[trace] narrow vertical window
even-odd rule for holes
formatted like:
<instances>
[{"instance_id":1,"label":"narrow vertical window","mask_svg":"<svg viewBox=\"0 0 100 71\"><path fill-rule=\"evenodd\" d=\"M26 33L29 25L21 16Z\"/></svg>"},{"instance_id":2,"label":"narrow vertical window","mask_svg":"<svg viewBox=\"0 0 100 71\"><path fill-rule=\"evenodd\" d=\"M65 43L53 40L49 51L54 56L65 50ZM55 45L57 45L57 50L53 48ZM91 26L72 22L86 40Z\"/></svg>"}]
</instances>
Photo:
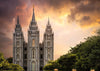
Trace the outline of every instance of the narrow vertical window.
<instances>
[{"instance_id":1,"label":"narrow vertical window","mask_svg":"<svg viewBox=\"0 0 100 71\"><path fill-rule=\"evenodd\" d=\"M40 58L41 59L43 59L43 55L41 53Z\"/></svg>"},{"instance_id":2,"label":"narrow vertical window","mask_svg":"<svg viewBox=\"0 0 100 71\"><path fill-rule=\"evenodd\" d=\"M24 59L27 59L27 54L24 54Z\"/></svg>"},{"instance_id":3,"label":"narrow vertical window","mask_svg":"<svg viewBox=\"0 0 100 71\"><path fill-rule=\"evenodd\" d=\"M33 38L32 43L33 48L35 45L35 40Z\"/></svg>"},{"instance_id":4,"label":"narrow vertical window","mask_svg":"<svg viewBox=\"0 0 100 71\"><path fill-rule=\"evenodd\" d=\"M33 51L33 58L35 58L34 49Z\"/></svg>"}]
</instances>

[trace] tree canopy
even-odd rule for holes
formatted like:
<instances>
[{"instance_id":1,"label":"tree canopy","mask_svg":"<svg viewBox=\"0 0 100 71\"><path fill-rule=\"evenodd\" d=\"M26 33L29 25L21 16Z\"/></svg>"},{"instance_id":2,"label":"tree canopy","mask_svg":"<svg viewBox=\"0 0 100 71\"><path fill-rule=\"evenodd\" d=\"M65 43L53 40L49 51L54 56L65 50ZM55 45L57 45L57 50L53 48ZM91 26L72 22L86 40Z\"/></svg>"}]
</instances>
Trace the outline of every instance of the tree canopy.
<instances>
[{"instance_id":1,"label":"tree canopy","mask_svg":"<svg viewBox=\"0 0 100 71\"><path fill-rule=\"evenodd\" d=\"M5 59L2 53L0 53L0 71L24 71L24 69L20 66L16 64L10 63ZM10 59L10 61L11 61L11 60Z\"/></svg>"}]
</instances>

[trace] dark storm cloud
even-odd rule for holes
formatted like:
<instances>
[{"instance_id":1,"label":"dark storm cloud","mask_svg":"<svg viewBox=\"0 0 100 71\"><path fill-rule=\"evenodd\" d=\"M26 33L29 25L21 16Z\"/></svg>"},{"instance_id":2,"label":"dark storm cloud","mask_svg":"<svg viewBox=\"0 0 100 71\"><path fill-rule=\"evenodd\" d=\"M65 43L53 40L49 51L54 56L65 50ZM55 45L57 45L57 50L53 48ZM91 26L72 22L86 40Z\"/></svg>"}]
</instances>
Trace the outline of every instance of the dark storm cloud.
<instances>
[{"instance_id":1,"label":"dark storm cloud","mask_svg":"<svg viewBox=\"0 0 100 71\"><path fill-rule=\"evenodd\" d=\"M26 1L20 0L0 0L0 27L3 27L1 28L0 29L0 30L6 30L4 29L5 27L7 31L7 29L10 29L8 28L7 28L10 24L11 26L11 22L16 15L17 15L18 11L20 11L20 10L15 8L19 7L23 7L24 6Z\"/></svg>"},{"instance_id":2,"label":"dark storm cloud","mask_svg":"<svg viewBox=\"0 0 100 71\"><path fill-rule=\"evenodd\" d=\"M25 7L27 3L27 0L0 0L0 52L3 52L5 56L7 56L11 55L13 53L10 53L12 49L12 40L7 36L12 32L12 28L14 27L12 23L14 17L16 17L16 15L20 15L20 13L24 11L23 9L24 5ZM7 54L7 52L9 52L8 55Z\"/></svg>"},{"instance_id":3,"label":"dark storm cloud","mask_svg":"<svg viewBox=\"0 0 100 71\"><path fill-rule=\"evenodd\" d=\"M5 43L9 45L11 45L12 40L6 36L6 34L2 32L0 32L0 47L1 49L4 45L5 47Z\"/></svg>"},{"instance_id":4,"label":"dark storm cloud","mask_svg":"<svg viewBox=\"0 0 100 71\"><path fill-rule=\"evenodd\" d=\"M43 6L46 5L48 6L48 10L51 6L53 9L60 9L62 7L66 6L67 9L67 6L74 5L76 5L82 1L84 0L30 0L34 3L35 1L35 4Z\"/></svg>"},{"instance_id":5,"label":"dark storm cloud","mask_svg":"<svg viewBox=\"0 0 100 71\"><path fill-rule=\"evenodd\" d=\"M94 20L91 20L90 16L84 16L79 20L78 20L80 23L79 22L80 26L89 26L95 22Z\"/></svg>"},{"instance_id":6,"label":"dark storm cloud","mask_svg":"<svg viewBox=\"0 0 100 71\"><path fill-rule=\"evenodd\" d=\"M95 1L89 0L88 2L90 3L86 4L83 3L76 7L77 12L86 13L88 13L100 10L100 1L98 0L99 1Z\"/></svg>"},{"instance_id":7,"label":"dark storm cloud","mask_svg":"<svg viewBox=\"0 0 100 71\"><path fill-rule=\"evenodd\" d=\"M80 20L86 21L90 20L90 17L89 16L85 16Z\"/></svg>"},{"instance_id":8,"label":"dark storm cloud","mask_svg":"<svg viewBox=\"0 0 100 71\"><path fill-rule=\"evenodd\" d=\"M17 7L22 7L26 4L26 0L0 0L0 19L9 20L7 19L15 17L17 12L21 10L22 9L17 9Z\"/></svg>"},{"instance_id":9,"label":"dark storm cloud","mask_svg":"<svg viewBox=\"0 0 100 71\"><path fill-rule=\"evenodd\" d=\"M27 0L0 0L0 27L2 27L2 28L0 28L1 30L4 29L5 30L4 28L6 28L6 30L10 28L7 28L7 26L9 26L9 23L11 25L11 23L14 17L16 17L16 15L19 15L19 13L21 13L23 11L23 7L26 5L27 2ZM5 27L3 28L3 27Z\"/></svg>"},{"instance_id":10,"label":"dark storm cloud","mask_svg":"<svg viewBox=\"0 0 100 71\"><path fill-rule=\"evenodd\" d=\"M76 7L71 9L71 13L69 16L68 14L68 18L70 22L73 21L80 22L81 27L82 26L92 24L94 23L95 25L96 19L100 19L99 15L100 16L99 12L100 14L100 0L84 0L84 1L77 5L76 6ZM83 17L80 17L78 20L77 17L82 16L83 14ZM94 16L96 17L93 17ZM91 18L91 19L90 20L90 18ZM84 23L84 24L83 25L83 23ZM81 26L81 24L82 24L82 25Z\"/></svg>"},{"instance_id":11,"label":"dark storm cloud","mask_svg":"<svg viewBox=\"0 0 100 71\"><path fill-rule=\"evenodd\" d=\"M12 45L12 40L6 36L6 34L2 32L0 32L0 52L1 52L6 56L4 57L9 57L10 54L8 52L10 51L11 53Z\"/></svg>"}]
</instances>

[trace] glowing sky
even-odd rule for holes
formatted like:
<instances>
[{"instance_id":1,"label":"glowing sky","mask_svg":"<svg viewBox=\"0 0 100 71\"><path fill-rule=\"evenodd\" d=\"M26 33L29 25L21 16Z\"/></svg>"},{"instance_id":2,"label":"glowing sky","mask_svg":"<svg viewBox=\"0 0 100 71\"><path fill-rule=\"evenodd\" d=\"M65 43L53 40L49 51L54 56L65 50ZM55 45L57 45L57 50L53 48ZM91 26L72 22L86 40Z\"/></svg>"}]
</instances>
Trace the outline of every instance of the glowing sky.
<instances>
[{"instance_id":1,"label":"glowing sky","mask_svg":"<svg viewBox=\"0 0 100 71\"><path fill-rule=\"evenodd\" d=\"M33 5L34 3L35 15L36 19L40 32L40 42L42 42L43 38L44 30L45 32L46 25L48 21L48 17L49 17L51 25L53 29L54 33L54 58L56 59L60 57L60 55L66 54L69 51L70 47L74 46L79 43L81 42L79 41L84 41L84 37L85 38L89 36L94 35L96 30L100 28L100 1L98 0L0 0L0 52L3 52L5 57L9 57L12 56L13 48L12 41L13 43L13 34L16 22L16 16L19 15L20 19L20 23L22 27L22 29L24 33L24 37L27 42L27 33L31 19L32 19Z\"/></svg>"}]
</instances>

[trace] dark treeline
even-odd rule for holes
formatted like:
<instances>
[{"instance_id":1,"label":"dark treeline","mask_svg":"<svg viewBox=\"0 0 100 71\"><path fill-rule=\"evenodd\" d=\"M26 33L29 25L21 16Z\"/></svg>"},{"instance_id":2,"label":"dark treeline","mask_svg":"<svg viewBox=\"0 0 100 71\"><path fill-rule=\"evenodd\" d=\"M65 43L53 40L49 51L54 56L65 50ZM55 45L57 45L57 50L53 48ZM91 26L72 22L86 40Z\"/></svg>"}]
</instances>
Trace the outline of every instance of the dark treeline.
<instances>
[{"instance_id":1,"label":"dark treeline","mask_svg":"<svg viewBox=\"0 0 100 71\"><path fill-rule=\"evenodd\" d=\"M48 63L44 68L44 70L49 71L47 70L51 70L54 71L52 70L56 68L60 70L58 71L72 71L73 68L77 69L77 71L90 71L90 69L96 69L94 70L99 71L100 69L100 30L97 34L99 35L88 37L85 42L82 42L74 47L72 47L70 51L68 51L70 52L62 56L58 59L56 61L52 61L48 62Z\"/></svg>"}]
</instances>

